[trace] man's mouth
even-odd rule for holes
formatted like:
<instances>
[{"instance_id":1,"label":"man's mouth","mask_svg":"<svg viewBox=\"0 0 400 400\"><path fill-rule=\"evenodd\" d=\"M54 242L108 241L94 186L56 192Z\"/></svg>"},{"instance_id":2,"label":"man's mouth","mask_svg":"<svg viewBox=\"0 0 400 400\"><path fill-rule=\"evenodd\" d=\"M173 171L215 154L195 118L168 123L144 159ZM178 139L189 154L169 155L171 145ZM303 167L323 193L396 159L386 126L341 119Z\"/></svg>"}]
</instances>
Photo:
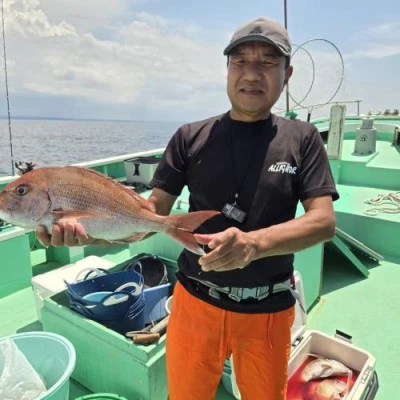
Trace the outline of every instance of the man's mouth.
<instances>
[{"instance_id":1,"label":"man's mouth","mask_svg":"<svg viewBox=\"0 0 400 400\"><path fill-rule=\"evenodd\" d=\"M245 94L254 95L258 95L263 94L263 90L256 88L243 88L239 90L241 91L240 92Z\"/></svg>"}]
</instances>

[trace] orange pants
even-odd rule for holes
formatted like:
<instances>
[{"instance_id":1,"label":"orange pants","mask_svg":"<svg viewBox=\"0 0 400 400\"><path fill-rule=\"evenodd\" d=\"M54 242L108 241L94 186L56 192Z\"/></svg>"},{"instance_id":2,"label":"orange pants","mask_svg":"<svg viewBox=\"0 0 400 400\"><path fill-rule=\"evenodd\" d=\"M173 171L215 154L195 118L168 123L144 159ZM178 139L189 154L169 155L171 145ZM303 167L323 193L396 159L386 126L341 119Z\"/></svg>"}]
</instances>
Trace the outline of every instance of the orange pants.
<instances>
[{"instance_id":1,"label":"orange pants","mask_svg":"<svg viewBox=\"0 0 400 400\"><path fill-rule=\"evenodd\" d=\"M214 400L226 358L233 354L236 378L242 400L284 400L287 386L287 365L291 350L290 330L294 320L294 307L280 312L260 314L248 314L226 311L211 305L194 297L178 282L175 287L166 341L167 374L170 400Z\"/></svg>"}]
</instances>

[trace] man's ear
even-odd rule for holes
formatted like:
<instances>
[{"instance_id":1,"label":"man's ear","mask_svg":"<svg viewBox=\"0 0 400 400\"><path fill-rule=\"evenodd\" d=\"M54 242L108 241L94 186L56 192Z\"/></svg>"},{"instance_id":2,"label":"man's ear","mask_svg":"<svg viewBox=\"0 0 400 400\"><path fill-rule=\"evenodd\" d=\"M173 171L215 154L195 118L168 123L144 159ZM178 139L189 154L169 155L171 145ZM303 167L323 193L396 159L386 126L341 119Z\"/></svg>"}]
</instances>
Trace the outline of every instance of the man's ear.
<instances>
[{"instance_id":1,"label":"man's ear","mask_svg":"<svg viewBox=\"0 0 400 400\"><path fill-rule=\"evenodd\" d=\"M293 71L293 66L291 65L286 69L285 73L285 77L284 84L287 84L292 75Z\"/></svg>"}]
</instances>

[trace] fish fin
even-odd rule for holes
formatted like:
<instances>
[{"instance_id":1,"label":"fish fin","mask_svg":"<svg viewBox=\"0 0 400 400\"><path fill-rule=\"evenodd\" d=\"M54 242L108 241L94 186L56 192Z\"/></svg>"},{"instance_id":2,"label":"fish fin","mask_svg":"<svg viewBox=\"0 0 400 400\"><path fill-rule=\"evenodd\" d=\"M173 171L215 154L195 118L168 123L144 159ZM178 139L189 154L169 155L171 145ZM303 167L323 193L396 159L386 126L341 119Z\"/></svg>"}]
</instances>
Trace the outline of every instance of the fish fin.
<instances>
[{"instance_id":1,"label":"fish fin","mask_svg":"<svg viewBox=\"0 0 400 400\"><path fill-rule=\"evenodd\" d=\"M91 169L78 166L68 166L67 168L79 171L79 173L83 175L85 174L92 175L95 177L99 177L108 182L112 185L118 188L128 194L129 196L134 198L141 206L143 208L154 213L153 207L148 201L133 190L125 186L121 183L109 176L99 172Z\"/></svg>"},{"instance_id":2,"label":"fish fin","mask_svg":"<svg viewBox=\"0 0 400 400\"><path fill-rule=\"evenodd\" d=\"M123 244L132 243L144 239L150 233L135 233L130 236L126 238L120 239L110 240L106 240L108 243L113 244Z\"/></svg>"},{"instance_id":3,"label":"fish fin","mask_svg":"<svg viewBox=\"0 0 400 400\"><path fill-rule=\"evenodd\" d=\"M202 249L195 239L193 233L186 231L178 229L173 229L175 230L170 229L172 230L166 232L175 240L192 252L201 256L205 254L204 250Z\"/></svg>"},{"instance_id":4,"label":"fish fin","mask_svg":"<svg viewBox=\"0 0 400 400\"><path fill-rule=\"evenodd\" d=\"M342 393L345 395L349 393L350 391L352 382L353 374L352 370L350 370L350 372L347 377L346 386L346 388L344 392Z\"/></svg>"},{"instance_id":5,"label":"fish fin","mask_svg":"<svg viewBox=\"0 0 400 400\"><path fill-rule=\"evenodd\" d=\"M220 214L220 211L209 210L205 211L197 211L188 213L178 214L171 215L167 217L168 223L173 225L175 229L176 228L185 231L192 232L207 220L215 216Z\"/></svg>"},{"instance_id":6,"label":"fish fin","mask_svg":"<svg viewBox=\"0 0 400 400\"><path fill-rule=\"evenodd\" d=\"M119 243L121 244L126 243L130 243L142 240L145 237L150 233L136 233L126 238L118 240L113 240L109 242L114 243Z\"/></svg>"},{"instance_id":7,"label":"fish fin","mask_svg":"<svg viewBox=\"0 0 400 400\"><path fill-rule=\"evenodd\" d=\"M128 194L132 197L145 209L152 212L153 213L155 213L155 209L154 205L144 198L139 194L133 190L127 188L121 184L120 184Z\"/></svg>"},{"instance_id":8,"label":"fish fin","mask_svg":"<svg viewBox=\"0 0 400 400\"><path fill-rule=\"evenodd\" d=\"M68 211L56 210L52 210L51 213L52 214L54 218L53 223L56 222L70 222L74 223L76 222L80 222L84 219L89 218L93 218L100 217L104 219L106 219L108 216L103 213L98 212L94 211Z\"/></svg>"},{"instance_id":9,"label":"fish fin","mask_svg":"<svg viewBox=\"0 0 400 400\"><path fill-rule=\"evenodd\" d=\"M192 232L207 220L212 217L221 214L217 211L210 210L206 211L199 211L188 213L171 215L167 217L170 225L166 231L172 238L189 250L196 254L201 255L205 254L204 250L200 246L195 239Z\"/></svg>"},{"instance_id":10,"label":"fish fin","mask_svg":"<svg viewBox=\"0 0 400 400\"><path fill-rule=\"evenodd\" d=\"M331 376L334 375L334 372L331 364L327 363L321 363L320 366L322 370L320 373L317 377L318 378L326 378Z\"/></svg>"}]
</instances>

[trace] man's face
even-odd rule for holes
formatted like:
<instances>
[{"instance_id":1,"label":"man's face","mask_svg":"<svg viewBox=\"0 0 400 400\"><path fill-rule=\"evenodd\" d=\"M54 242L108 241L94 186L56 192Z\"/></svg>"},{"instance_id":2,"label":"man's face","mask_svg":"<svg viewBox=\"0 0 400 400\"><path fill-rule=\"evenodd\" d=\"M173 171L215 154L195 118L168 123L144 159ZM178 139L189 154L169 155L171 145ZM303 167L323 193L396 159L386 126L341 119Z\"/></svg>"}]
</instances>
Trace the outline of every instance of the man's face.
<instances>
[{"instance_id":1,"label":"man's face","mask_svg":"<svg viewBox=\"0 0 400 400\"><path fill-rule=\"evenodd\" d=\"M292 67L285 68L285 58L271 45L259 42L249 42L233 49L229 56L227 83L227 92L232 105L231 114L232 119L247 121L255 121L260 119L264 119L268 116L271 109L278 99L283 89L285 80L289 79L292 73Z\"/></svg>"}]
</instances>

